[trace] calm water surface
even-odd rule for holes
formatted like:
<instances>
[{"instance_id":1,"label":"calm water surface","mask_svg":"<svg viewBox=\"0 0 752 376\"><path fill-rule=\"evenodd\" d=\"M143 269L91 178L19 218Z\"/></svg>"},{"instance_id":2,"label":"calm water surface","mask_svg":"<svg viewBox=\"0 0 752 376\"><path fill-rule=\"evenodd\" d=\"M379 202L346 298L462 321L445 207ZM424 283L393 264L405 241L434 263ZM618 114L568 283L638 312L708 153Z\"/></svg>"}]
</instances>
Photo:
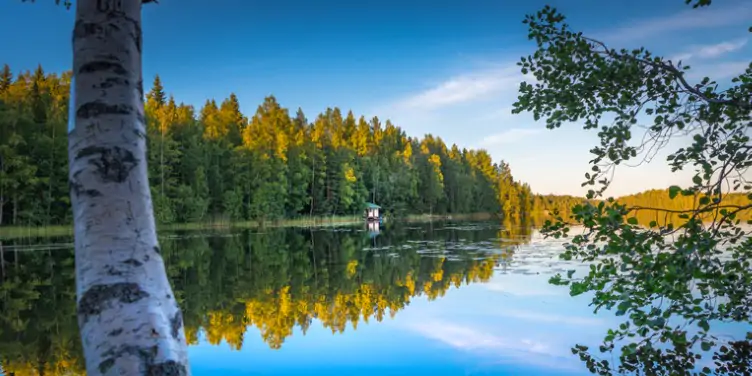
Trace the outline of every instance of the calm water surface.
<instances>
[{"instance_id":1,"label":"calm water surface","mask_svg":"<svg viewBox=\"0 0 752 376\"><path fill-rule=\"evenodd\" d=\"M576 267L555 258L562 243L545 239L530 229L505 229L497 223L437 223L383 228L376 232L359 227L318 230L298 229L238 231L224 233L190 232L162 234L161 245L175 293L181 301L190 347L190 360L194 375L293 375L304 374L341 375L588 375L569 349L575 343L597 345L607 329L617 322L611 314L593 315L588 297L569 297L568 290L546 284L551 274ZM79 374L83 369L75 312L74 269L70 238L46 238L4 243L0 297L0 357L5 374Z\"/></svg>"}]
</instances>

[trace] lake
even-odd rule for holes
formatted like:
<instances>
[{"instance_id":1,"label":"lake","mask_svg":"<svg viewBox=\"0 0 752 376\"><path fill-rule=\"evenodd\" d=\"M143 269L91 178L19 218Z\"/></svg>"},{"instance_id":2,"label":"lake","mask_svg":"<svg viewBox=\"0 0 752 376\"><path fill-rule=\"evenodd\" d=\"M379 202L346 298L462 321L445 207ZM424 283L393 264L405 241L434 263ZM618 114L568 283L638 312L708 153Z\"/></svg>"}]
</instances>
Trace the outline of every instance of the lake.
<instances>
[{"instance_id":1,"label":"lake","mask_svg":"<svg viewBox=\"0 0 752 376\"><path fill-rule=\"evenodd\" d=\"M190 350L191 367L194 375L288 375L311 374L373 375L589 375L569 348L576 343L598 345L608 328L619 324L611 312L593 315L588 296L570 297L567 289L547 284L550 275L579 266L557 259L562 241L544 238L531 228L506 229L496 223L428 223L384 226L378 231L361 226L326 229L289 229L172 232L160 234L163 253L176 296L181 303ZM5 374L79 374L83 368L76 318L72 238L22 239L3 243L0 297L0 356Z\"/></svg>"}]
</instances>

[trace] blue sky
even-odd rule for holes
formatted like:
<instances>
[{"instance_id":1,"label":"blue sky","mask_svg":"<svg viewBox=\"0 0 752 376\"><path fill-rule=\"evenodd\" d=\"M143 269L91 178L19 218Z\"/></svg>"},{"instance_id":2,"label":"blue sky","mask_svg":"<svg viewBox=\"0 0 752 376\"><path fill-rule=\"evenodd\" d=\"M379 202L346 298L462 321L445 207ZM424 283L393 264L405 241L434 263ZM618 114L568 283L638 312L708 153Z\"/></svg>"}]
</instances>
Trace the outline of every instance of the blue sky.
<instances>
[{"instance_id":1,"label":"blue sky","mask_svg":"<svg viewBox=\"0 0 752 376\"><path fill-rule=\"evenodd\" d=\"M416 137L428 132L441 137L449 144L487 149L496 160L508 160L516 177L531 184L536 192L582 194L586 189L579 187L590 157L588 150L598 142L594 132L583 132L575 124L550 132L529 116L509 114L521 76L513 64L534 47L527 39L522 17L549 2L567 15L572 26L617 46L635 47L644 45L661 55L684 58L697 71L696 75L710 75L722 82L743 71L752 55L752 34L746 31L752 18L752 2L741 0L718 2L708 8L692 11L682 0L632 1L562 0L557 1L417 0L407 2L385 1L275 1L224 0L211 7L206 0L163 0L144 9L144 77L159 73L167 89L180 101L200 106L209 96L221 100L235 91L245 112L251 115L266 95L273 94L288 108L302 107L310 119L330 105L352 110L356 113L388 119ZM0 58L14 69L30 69L41 63L49 72L70 69L73 12L53 5L53 0L37 0L36 4L7 0L0 5L0 30L5 36ZM670 174L660 154L655 162L635 168L619 168L609 193L618 195L685 182L688 175Z\"/></svg>"}]
</instances>

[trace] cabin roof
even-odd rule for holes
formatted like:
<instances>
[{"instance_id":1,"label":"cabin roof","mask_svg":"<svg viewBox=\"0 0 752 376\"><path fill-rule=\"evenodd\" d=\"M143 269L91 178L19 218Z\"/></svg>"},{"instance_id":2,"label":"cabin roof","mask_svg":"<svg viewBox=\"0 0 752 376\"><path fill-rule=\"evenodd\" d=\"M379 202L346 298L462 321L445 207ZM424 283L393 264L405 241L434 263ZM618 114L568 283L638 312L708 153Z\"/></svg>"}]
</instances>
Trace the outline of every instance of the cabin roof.
<instances>
[{"instance_id":1,"label":"cabin roof","mask_svg":"<svg viewBox=\"0 0 752 376\"><path fill-rule=\"evenodd\" d=\"M369 209L381 209L381 207L380 206L373 203L366 203L366 208Z\"/></svg>"}]
</instances>

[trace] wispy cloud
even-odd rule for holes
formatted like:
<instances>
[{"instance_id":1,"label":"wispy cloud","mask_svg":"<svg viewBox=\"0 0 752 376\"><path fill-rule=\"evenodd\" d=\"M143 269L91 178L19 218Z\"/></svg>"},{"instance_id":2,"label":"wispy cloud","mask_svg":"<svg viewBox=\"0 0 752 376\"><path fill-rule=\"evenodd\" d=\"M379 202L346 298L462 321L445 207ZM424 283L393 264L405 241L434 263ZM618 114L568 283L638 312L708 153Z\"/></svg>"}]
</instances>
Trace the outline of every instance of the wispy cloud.
<instances>
[{"instance_id":1,"label":"wispy cloud","mask_svg":"<svg viewBox=\"0 0 752 376\"><path fill-rule=\"evenodd\" d=\"M550 368L563 369L573 369L573 364L568 363L567 347L545 343L538 340L519 335L506 337L490 334L482 330L468 326L455 324L448 321L434 319L408 325L407 329L460 350L487 355L499 362L510 359L515 359L526 364L535 364Z\"/></svg>"},{"instance_id":2,"label":"wispy cloud","mask_svg":"<svg viewBox=\"0 0 752 376\"><path fill-rule=\"evenodd\" d=\"M536 128L512 128L502 132L487 136L480 142L480 146L485 147L495 146L503 144L508 144L518 142L524 138L541 133L544 130Z\"/></svg>"},{"instance_id":3,"label":"wispy cloud","mask_svg":"<svg viewBox=\"0 0 752 376\"><path fill-rule=\"evenodd\" d=\"M672 58L673 61L677 61L681 60L684 61L695 58L707 59L714 58L739 50L747 44L748 41L745 37L744 39L740 39L708 45L701 45L693 46L686 51Z\"/></svg>"},{"instance_id":4,"label":"wispy cloud","mask_svg":"<svg viewBox=\"0 0 752 376\"><path fill-rule=\"evenodd\" d=\"M411 329L427 337L438 340L451 346L456 348L465 350L484 349L506 349L532 353L547 354L551 353L550 346L540 342L524 338L512 339L508 339L485 333L470 327L455 324L441 320L432 320L424 323L418 323L411 325Z\"/></svg>"},{"instance_id":5,"label":"wispy cloud","mask_svg":"<svg viewBox=\"0 0 752 376\"><path fill-rule=\"evenodd\" d=\"M496 95L500 92L506 90L516 94L520 82L525 80L531 81L530 77L524 77L513 63L497 68L468 73L452 77L426 90L413 95L401 101L401 108L429 110L444 106L467 102L486 97L492 94Z\"/></svg>"},{"instance_id":6,"label":"wispy cloud","mask_svg":"<svg viewBox=\"0 0 752 376\"><path fill-rule=\"evenodd\" d=\"M752 2L740 1L732 6L707 7L699 9L689 9L673 15L653 18L631 23L606 32L597 34L597 37L609 43L620 43L628 41L634 41L647 38L656 38L671 32L726 26L741 23L747 23L752 17Z\"/></svg>"}]
</instances>

